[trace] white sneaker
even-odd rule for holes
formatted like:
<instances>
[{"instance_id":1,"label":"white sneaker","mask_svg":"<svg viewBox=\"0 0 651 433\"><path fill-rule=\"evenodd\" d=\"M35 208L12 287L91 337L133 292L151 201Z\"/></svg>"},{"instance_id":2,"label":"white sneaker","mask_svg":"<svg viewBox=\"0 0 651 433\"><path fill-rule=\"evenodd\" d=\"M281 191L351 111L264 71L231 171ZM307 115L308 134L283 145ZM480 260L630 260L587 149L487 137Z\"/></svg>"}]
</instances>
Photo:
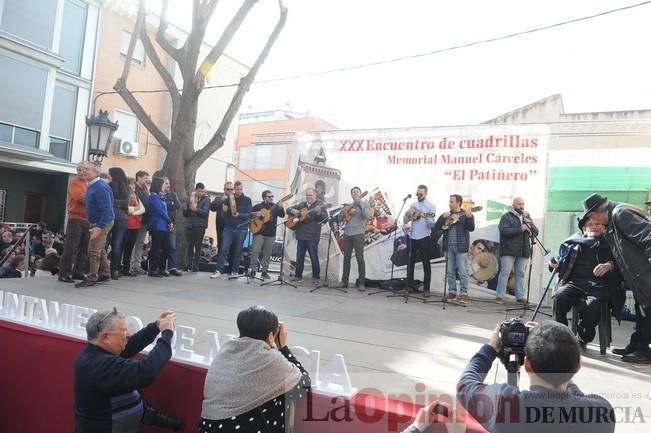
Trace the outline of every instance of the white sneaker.
<instances>
[{"instance_id":1,"label":"white sneaker","mask_svg":"<svg viewBox=\"0 0 651 433\"><path fill-rule=\"evenodd\" d=\"M215 271L210 277L212 279L220 279L222 275L219 271Z\"/></svg>"},{"instance_id":2,"label":"white sneaker","mask_svg":"<svg viewBox=\"0 0 651 433\"><path fill-rule=\"evenodd\" d=\"M239 276L239 274L237 273L231 273L231 276L230 277L234 279L238 278Z\"/></svg>"}]
</instances>

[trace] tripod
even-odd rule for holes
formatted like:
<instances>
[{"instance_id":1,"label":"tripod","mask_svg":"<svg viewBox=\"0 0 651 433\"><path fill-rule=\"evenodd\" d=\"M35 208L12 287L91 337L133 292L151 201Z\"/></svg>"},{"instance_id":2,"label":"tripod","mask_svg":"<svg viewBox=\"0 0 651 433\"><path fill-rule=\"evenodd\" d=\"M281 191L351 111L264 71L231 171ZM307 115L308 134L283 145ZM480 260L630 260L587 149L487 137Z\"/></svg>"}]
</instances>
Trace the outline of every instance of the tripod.
<instances>
[{"instance_id":1,"label":"tripod","mask_svg":"<svg viewBox=\"0 0 651 433\"><path fill-rule=\"evenodd\" d=\"M319 285L309 291L311 293L325 287L329 287L329 278L328 274L330 258L330 250L332 242L333 234L332 218L336 217L340 213L337 213L331 217L328 213L328 225L330 229L328 240L327 254L325 272L325 277ZM331 287L334 289L346 293L348 292L345 288Z\"/></svg>"},{"instance_id":2,"label":"tripod","mask_svg":"<svg viewBox=\"0 0 651 433\"><path fill-rule=\"evenodd\" d=\"M442 303L442 309L445 310L448 304L462 307L466 307L468 305L464 304L455 302L449 302L447 299L447 282L448 278L447 277L449 266L448 255L447 251L444 253L445 263L444 280L443 295L441 300L430 300L424 299L424 304L435 303Z\"/></svg>"},{"instance_id":3,"label":"tripod","mask_svg":"<svg viewBox=\"0 0 651 433\"><path fill-rule=\"evenodd\" d=\"M281 285L288 285L294 288L298 288L296 285L288 281L286 281L283 275L284 256L285 250L285 246L287 235L287 227L285 226L281 251L280 271L277 280L265 282L260 285L263 286L275 284ZM280 222L277 226L281 225L286 224L285 222Z\"/></svg>"},{"instance_id":4,"label":"tripod","mask_svg":"<svg viewBox=\"0 0 651 433\"><path fill-rule=\"evenodd\" d=\"M508 312L522 310L522 315L526 311L533 311L529 304L531 283L532 266L533 262L534 254L534 246L537 245L539 246L544 256L550 252L539 239L537 234L533 235L530 231L529 237L531 253L531 257L529 261L528 277L527 286L526 300L525 304L517 307L505 309ZM517 286L517 280L516 282L516 288ZM533 222L531 225L533 226Z\"/></svg>"},{"instance_id":5,"label":"tripod","mask_svg":"<svg viewBox=\"0 0 651 433\"><path fill-rule=\"evenodd\" d=\"M407 200L412 196L408 194L408 196L404 198L400 209L396 216L396 219L394 224L394 228L392 244L392 252L395 246L397 236L398 228L398 219L403 210ZM393 295L397 294L396 290L394 290L394 272L395 264L393 260L391 260L391 277L390 275L391 288L389 289ZM385 289L381 289L376 291L368 293L369 296L384 292L387 290Z\"/></svg>"},{"instance_id":6,"label":"tripod","mask_svg":"<svg viewBox=\"0 0 651 433\"><path fill-rule=\"evenodd\" d=\"M249 266L244 265L244 272L242 275L232 276L227 279L230 280L235 280L241 278L246 278L246 283L250 285L251 279L255 280L264 281L263 279L251 275L250 269L250 265L252 252L249 250ZM245 225L247 228L245 240L251 236L251 234L248 226L249 222L248 221L239 225L236 227L241 227ZM240 270L233 270L232 268L231 272L237 272Z\"/></svg>"}]
</instances>

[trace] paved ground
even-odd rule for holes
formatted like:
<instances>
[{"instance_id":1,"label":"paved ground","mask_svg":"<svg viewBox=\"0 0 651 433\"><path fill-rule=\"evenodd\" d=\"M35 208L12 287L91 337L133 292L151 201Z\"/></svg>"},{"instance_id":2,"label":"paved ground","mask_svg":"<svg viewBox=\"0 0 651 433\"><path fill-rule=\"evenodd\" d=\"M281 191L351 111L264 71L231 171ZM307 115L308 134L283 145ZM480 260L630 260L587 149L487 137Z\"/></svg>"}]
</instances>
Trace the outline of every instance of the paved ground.
<instances>
[{"instance_id":1,"label":"paved ground","mask_svg":"<svg viewBox=\"0 0 651 433\"><path fill-rule=\"evenodd\" d=\"M311 285L306 284L298 288L274 285L263 287L257 282L210 280L207 274L187 274L180 278L155 279L146 277L125 278L86 289L77 289L54 279L0 280L0 290L8 291L100 309L116 306L126 314L140 316L145 322L154 319L160 310L172 306L178 311L178 324L197 327L194 350L201 355L206 348L205 331L217 331L222 339L229 333L236 334L235 316L244 307L261 304L273 310L288 324L290 345L297 345L321 351L321 370L326 370L333 355L338 353L344 356L353 385L358 388L373 387L388 395L406 394L414 399L416 383L426 384L425 394L453 393L458 376L468 360L487 339L490 331L498 321L508 317L504 307L487 302L474 301L466 308L450 305L444 310L440 304L425 304L415 299L406 304L400 299L388 299L384 293L371 296L351 288L347 294L326 288L310 294ZM575 380L583 390L607 395L614 406L630 407L629 418L639 406L645 421L651 422L650 376L651 365L629 365L610 354L599 356L597 345L591 345L583 361L583 367ZM625 344L633 326L632 322L623 322L621 327L613 321L613 335L616 346ZM496 363L486 381L505 381L504 368ZM648 431L648 427L630 423L619 425L617 432ZM529 386L524 377L522 387ZM531 313L527 312L524 319L529 319Z\"/></svg>"}]
</instances>

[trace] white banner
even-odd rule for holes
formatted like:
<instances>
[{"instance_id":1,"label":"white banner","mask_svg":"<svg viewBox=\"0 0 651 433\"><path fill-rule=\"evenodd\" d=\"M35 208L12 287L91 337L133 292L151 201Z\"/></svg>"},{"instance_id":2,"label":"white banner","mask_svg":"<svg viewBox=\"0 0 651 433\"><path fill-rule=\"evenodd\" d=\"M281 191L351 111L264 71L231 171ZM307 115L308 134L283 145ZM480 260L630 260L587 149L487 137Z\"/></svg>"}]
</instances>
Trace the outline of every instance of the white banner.
<instances>
[{"instance_id":1,"label":"white banner","mask_svg":"<svg viewBox=\"0 0 651 433\"><path fill-rule=\"evenodd\" d=\"M405 196L412 194L414 198L407 200L405 211L414 200L417 186L424 183L429 189L428 199L436 205L437 216L448 210L448 202L450 194L461 194L465 203L483 207L481 211L475 213L476 229L470 239L486 239L496 254L499 240L497 225L501 216L511 205L513 198L520 196L524 198L526 208L541 231L545 208L547 159L550 131L545 125L481 125L454 127L363 130L344 130L297 134L293 163L297 174L302 173L301 165L322 166L325 171L336 170L341 177L328 185L337 185L338 191L329 191L331 197L338 197L342 203L350 200L349 189L358 185L363 191L378 188L386 194L386 201L393 215L397 215ZM391 267L384 263L391 253L379 253L379 244L392 249L392 242L381 240L365 251L368 279L388 279ZM532 283L541 280L541 260L534 260ZM443 282L433 279L434 288ZM537 295L539 284L531 284L537 287L532 295ZM334 206L341 204L325 199ZM295 191L302 200L300 188Z\"/></svg>"}]
</instances>

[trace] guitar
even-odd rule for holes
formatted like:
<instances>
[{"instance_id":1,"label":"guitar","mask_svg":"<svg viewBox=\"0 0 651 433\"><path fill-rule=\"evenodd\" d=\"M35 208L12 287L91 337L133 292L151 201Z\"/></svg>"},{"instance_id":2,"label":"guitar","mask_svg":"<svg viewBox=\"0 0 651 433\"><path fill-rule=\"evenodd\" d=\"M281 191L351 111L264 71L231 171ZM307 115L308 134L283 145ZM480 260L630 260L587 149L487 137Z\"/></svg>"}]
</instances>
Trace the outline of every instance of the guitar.
<instances>
[{"instance_id":1,"label":"guitar","mask_svg":"<svg viewBox=\"0 0 651 433\"><path fill-rule=\"evenodd\" d=\"M415 221L421 218L435 217L435 212L427 212L425 213L421 212L414 208L410 208L406 213L406 217L408 221Z\"/></svg>"},{"instance_id":2,"label":"guitar","mask_svg":"<svg viewBox=\"0 0 651 433\"><path fill-rule=\"evenodd\" d=\"M323 205L317 206L312 209L309 209L306 207L298 209L299 215L289 217L286 223L288 228L294 230L303 223L307 221L311 216L315 214L317 210L325 211L326 209L331 207L332 205L328 203Z\"/></svg>"},{"instance_id":3,"label":"guitar","mask_svg":"<svg viewBox=\"0 0 651 433\"><path fill-rule=\"evenodd\" d=\"M348 223L354 216L356 214L357 210L353 205L354 204L346 204L343 209L342 212L342 217L341 217L344 223ZM368 193L368 191L364 191L360 197L360 200L364 198Z\"/></svg>"},{"instance_id":4,"label":"guitar","mask_svg":"<svg viewBox=\"0 0 651 433\"><path fill-rule=\"evenodd\" d=\"M249 229L252 234L257 234L261 232L266 224L271 220L272 213L275 211L280 204L292 198L294 194L288 194L281 199L273 206L269 209L262 208L258 211L262 214L257 217L253 217L249 223Z\"/></svg>"},{"instance_id":5,"label":"guitar","mask_svg":"<svg viewBox=\"0 0 651 433\"><path fill-rule=\"evenodd\" d=\"M461 213L461 212L457 213L452 213L447 217L445 219L444 223L442 227L442 230L447 230L452 226L458 223L460 219ZM477 206L469 208L473 212L477 212L482 210L484 208L481 206ZM461 208L464 209L466 208Z\"/></svg>"}]
</instances>

